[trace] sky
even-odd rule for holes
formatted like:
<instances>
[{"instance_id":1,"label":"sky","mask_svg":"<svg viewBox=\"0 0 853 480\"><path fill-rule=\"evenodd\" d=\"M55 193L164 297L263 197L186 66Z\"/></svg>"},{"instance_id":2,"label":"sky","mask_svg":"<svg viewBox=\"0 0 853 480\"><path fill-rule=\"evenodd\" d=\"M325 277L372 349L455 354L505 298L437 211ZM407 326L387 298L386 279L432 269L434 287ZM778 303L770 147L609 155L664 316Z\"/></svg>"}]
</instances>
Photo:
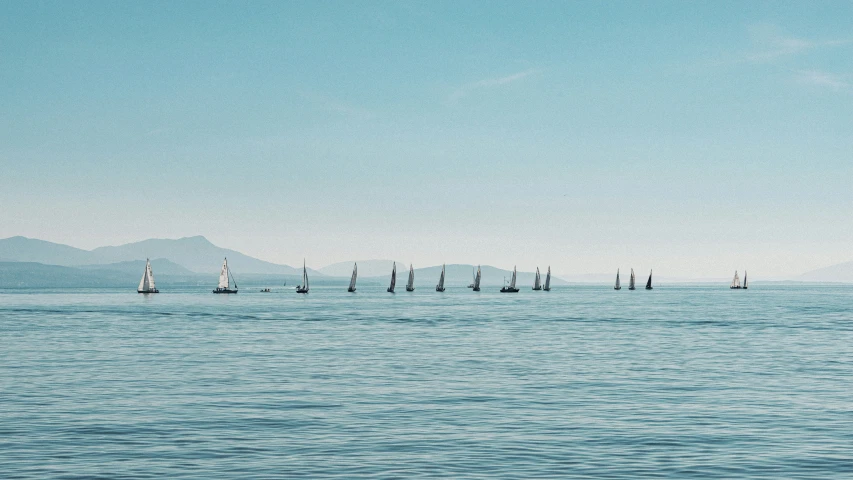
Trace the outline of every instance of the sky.
<instances>
[{"instance_id":1,"label":"sky","mask_svg":"<svg viewBox=\"0 0 853 480\"><path fill-rule=\"evenodd\" d=\"M147 239L204 235L215 244L277 263L318 267L349 259L392 258L424 266L442 263L479 263L523 270L550 265L559 274L599 273L632 268L673 277L725 277L747 268L751 279L786 277L853 258L853 2L817 2L501 2L424 1L187 2L0 2L0 237L24 235L89 249Z\"/></svg>"}]
</instances>

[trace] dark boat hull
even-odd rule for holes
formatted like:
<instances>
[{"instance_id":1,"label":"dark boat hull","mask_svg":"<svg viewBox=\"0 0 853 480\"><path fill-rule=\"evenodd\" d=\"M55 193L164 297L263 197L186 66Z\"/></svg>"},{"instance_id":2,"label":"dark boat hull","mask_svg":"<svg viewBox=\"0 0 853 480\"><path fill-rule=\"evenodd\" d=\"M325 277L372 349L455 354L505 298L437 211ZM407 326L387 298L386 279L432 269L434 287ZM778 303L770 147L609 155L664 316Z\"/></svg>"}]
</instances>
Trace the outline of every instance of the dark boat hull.
<instances>
[{"instance_id":1,"label":"dark boat hull","mask_svg":"<svg viewBox=\"0 0 853 480\"><path fill-rule=\"evenodd\" d=\"M549 291L552 289L548 288L543 288L543 291Z\"/></svg>"},{"instance_id":2,"label":"dark boat hull","mask_svg":"<svg viewBox=\"0 0 853 480\"><path fill-rule=\"evenodd\" d=\"M415 291L414 290L414 288L412 287L406 287L406 291L409 292Z\"/></svg>"},{"instance_id":3,"label":"dark boat hull","mask_svg":"<svg viewBox=\"0 0 853 480\"><path fill-rule=\"evenodd\" d=\"M519 289L517 288L513 288L503 287L505 288L501 288L500 292L503 293L515 293L519 292Z\"/></svg>"},{"instance_id":4,"label":"dark boat hull","mask_svg":"<svg viewBox=\"0 0 853 480\"><path fill-rule=\"evenodd\" d=\"M436 287L436 291L439 292L444 292L445 290L445 288L443 287Z\"/></svg>"},{"instance_id":5,"label":"dark boat hull","mask_svg":"<svg viewBox=\"0 0 853 480\"><path fill-rule=\"evenodd\" d=\"M389 287L386 291L389 293L395 293L394 289L390 288Z\"/></svg>"},{"instance_id":6,"label":"dark boat hull","mask_svg":"<svg viewBox=\"0 0 853 480\"><path fill-rule=\"evenodd\" d=\"M213 291L214 294L237 294L239 290L224 289L220 289L218 288L214 290Z\"/></svg>"},{"instance_id":7,"label":"dark boat hull","mask_svg":"<svg viewBox=\"0 0 853 480\"><path fill-rule=\"evenodd\" d=\"M621 287L614 287L614 290L621 290Z\"/></svg>"},{"instance_id":8,"label":"dark boat hull","mask_svg":"<svg viewBox=\"0 0 853 480\"><path fill-rule=\"evenodd\" d=\"M307 289L302 289L300 288L296 290L296 293L303 294L307 294L309 290Z\"/></svg>"},{"instance_id":9,"label":"dark boat hull","mask_svg":"<svg viewBox=\"0 0 853 480\"><path fill-rule=\"evenodd\" d=\"M645 289L647 290L651 290L654 288L650 286L646 286Z\"/></svg>"},{"instance_id":10,"label":"dark boat hull","mask_svg":"<svg viewBox=\"0 0 853 480\"><path fill-rule=\"evenodd\" d=\"M480 288L476 287L472 287L472 290L476 292L479 292L480 290Z\"/></svg>"},{"instance_id":11,"label":"dark boat hull","mask_svg":"<svg viewBox=\"0 0 853 480\"><path fill-rule=\"evenodd\" d=\"M137 290L138 293L143 294L150 294L159 293L159 290L155 289L153 290Z\"/></svg>"},{"instance_id":12,"label":"dark boat hull","mask_svg":"<svg viewBox=\"0 0 853 480\"><path fill-rule=\"evenodd\" d=\"M541 291L542 289L541 287L537 288L534 287L532 290L537 291Z\"/></svg>"},{"instance_id":13,"label":"dark boat hull","mask_svg":"<svg viewBox=\"0 0 853 480\"><path fill-rule=\"evenodd\" d=\"M347 291L351 293L355 292L357 290L354 288L348 288L348 290Z\"/></svg>"}]
</instances>

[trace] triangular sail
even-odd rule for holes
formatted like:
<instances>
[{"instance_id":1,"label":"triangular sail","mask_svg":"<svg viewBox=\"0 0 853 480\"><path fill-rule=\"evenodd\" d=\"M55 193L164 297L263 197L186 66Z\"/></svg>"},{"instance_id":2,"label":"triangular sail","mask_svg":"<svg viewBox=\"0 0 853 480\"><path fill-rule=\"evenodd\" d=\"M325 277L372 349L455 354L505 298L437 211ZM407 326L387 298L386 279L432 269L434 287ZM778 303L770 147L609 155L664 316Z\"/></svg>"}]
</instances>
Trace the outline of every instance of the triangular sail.
<instances>
[{"instance_id":1,"label":"triangular sail","mask_svg":"<svg viewBox=\"0 0 853 480\"><path fill-rule=\"evenodd\" d=\"M303 269L303 283L302 281L303 288L307 291L309 287L308 286L309 281L308 283L307 269L304 260Z\"/></svg>"},{"instance_id":2,"label":"triangular sail","mask_svg":"<svg viewBox=\"0 0 853 480\"><path fill-rule=\"evenodd\" d=\"M149 261L147 261L148 288L151 290L155 290L156 286L152 269Z\"/></svg>"},{"instance_id":3,"label":"triangular sail","mask_svg":"<svg viewBox=\"0 0 853 480\"><path fill-rule=\"evenodd\" d=\"M439 282L438 285L438 287L442 289L444 288L445 276L445 265L443 264Z\"/></svg>"},{"instance_id":4,"label":"triangular sail","mask_svg":"<svg viewBox=\"0 0 853 480\"><path fill-rule=\"evenodd\" d=\"M740 281L738 276L738 272L736 271L730 286L730 288L736 288L740 287Z\"/></svg>"},{"instance_id":5,"label":"triangular sail","mask_svg":"<svg viewBox=\"0 0 853 480\"><path fill-rule=\"evenodd\" d=\"M351 277L351 281L349 286L349 290L352 291L355 289L357 276L357 262L354 266L353 272Z\"/></svg>"},{"instance_id":6,"label":"triangular sail","mask_svg":"<svg viewBox=\"0 0 853 480\"><path fill-rule=\"evenodd\" d=\"M541 280L540 273L538 268L537 266L534 284L534 289L540 289L541 287Z\"/></svg>"},{"instance_id":7,"label":"triangular sail","mask_svg":"<svg viewBox=\"0 0 853 480\"><path fill-rule=\"evenodd\" d=\"M229 276L228 272L227 257L223 263L220 274L218 287L221 289L228 289L229 285Z\"/></svg>"},{"instance_id":8,"label":"triangular sail","mask_svg":"<svg viewBox=\"0 0 853 480\"><path fill-rule=\"evenodd\" d=\"M620 280L620 276L619 269L617 269L617 274L615 286L616 289L620 289L621 287Z\"/></svg>"},{"instance_id":9,"label":"triangular sail","mask_svg":"<svg viewBox=\"0 0 853 480\"><path fill-rule=\"evenodd\" d=\"M474 281L474 289L479 291L481 278L481 273L480 266L478 266L477 269Z\"/></svg>"},{"instance_id":10,"label":"triangular sail","mask_svg":"<svg viewBox=\"0 0 853 480\"><path fill-rule=\"evenodd\" d=\"M150 264L147 259L146 266L141 279L138 287L138 291L143 292L149 290L150 280L149 281L150 275Z\"/></svg>"},{"instance_id":11,"label":"triangular sail","mask_svg":"<svg viewBox=\"0 0 853 480\"><path fill-rule=\"evenodd\" d=\"M394 262L393 264L391 280L390 286L389 290L392 291L394 290L396 281L396 263Z\"/></svg>"},{"instance_id":12,"label":"triangular sail","mask_svg":"<svg viewBox=\"0 0 853 480\"><path fill-rule=\"evenodd\" d=\"M747 274L746 270L744 274L743 284L743 288L746 289L748 288Z\"/></svg>"},{"instance_id":13,"label":"triangular sail","mask_svg":"<svg viewBox=\"0 0 853 480\"><path fill-rule=\"evenodd\" d=\"M410 263L410 268L407 285L407 289L412 290L410 289L413 289L414 276L413 267Z\"/></svg>"},{"instance_id":14,"label":"triangular sail","mask_svg":"<svg viewBox=\"0 0 853 480\"><path fill-rule=\"evenodd\" d=\"M635 274L632 268L631 271L629 283L629 289L633 290L634 288L635 290Z\"/></svg>"},{"instance_id":15,"label":"triangular sail","mask_svg":"<svg viewBox=\"0 0 853 480\"><path fill-rule=\"evenodd\" d=\"M516 267L514 266L513 274L512 275L510 284L510 288L514 289L515 287L516 289Z\"/></svg>"},{"instance_id":16,"label":"triangular sail","mask_svg":"<svg viewBox=\"0 0 853 480\"><path fill-rule=\"evenodd\" d=\"M551 275L550 266L549 266L547 271L545 283L544 288L545 290L549 290L550 288L550 281Z\"/></svg>"},{"instance_id":17,"label":"triangular sail","mask_svg":"<svg viewBox=\"0 0 853 480\"><path fill-rule=\"evenodd\" d=\"M652 287L652 271L650 271L650 274L645 288L647 289L651 289Z\"/></svg>"}]
</instances>

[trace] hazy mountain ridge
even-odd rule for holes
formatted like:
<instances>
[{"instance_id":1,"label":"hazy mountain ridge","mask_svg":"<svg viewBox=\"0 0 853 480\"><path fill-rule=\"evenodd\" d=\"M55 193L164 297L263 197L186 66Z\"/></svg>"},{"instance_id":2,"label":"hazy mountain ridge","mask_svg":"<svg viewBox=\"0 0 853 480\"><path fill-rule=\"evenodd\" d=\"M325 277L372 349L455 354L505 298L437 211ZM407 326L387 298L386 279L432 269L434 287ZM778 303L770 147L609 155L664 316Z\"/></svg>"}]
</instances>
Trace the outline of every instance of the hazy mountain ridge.
<instances>
[{"instance_id":1,"label":"hazy mountain ridge","mask_svg":"<svg viewBox=\"0 0 853 480\"><path fill-rule=\"evenodd\" d=\"M828 282L853 283L853 261L849 261L814 270L799 275L795 280L813 282Z\"/></svg>"}]
</instances>

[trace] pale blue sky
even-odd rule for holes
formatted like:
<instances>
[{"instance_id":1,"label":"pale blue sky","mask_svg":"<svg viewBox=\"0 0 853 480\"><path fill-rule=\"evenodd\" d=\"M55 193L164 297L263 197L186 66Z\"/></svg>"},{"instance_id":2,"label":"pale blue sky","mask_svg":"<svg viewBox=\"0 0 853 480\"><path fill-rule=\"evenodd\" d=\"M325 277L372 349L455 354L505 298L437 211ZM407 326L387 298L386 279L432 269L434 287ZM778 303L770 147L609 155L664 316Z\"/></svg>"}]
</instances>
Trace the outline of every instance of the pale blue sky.
<instances>
[{"instance_id":1,"label":"pale blue sky","mask_svg":"<svg viewBox=\"0 0 853 480\"><path fill-rule=\"evenodd\" d=\"M355 258L394 258L422 265L463 262L529 269L550 264L559 273L608 272L632 267L672 276L724 276L746 267L754 278L785 276L853 258L853 23L853 2L588 2L204 2L0 2L0 200L4 204L0 236L26 235L88 248L155 237L206 236L215 243L272 261L317 266Z\"/></svg>"}]
</instances>

